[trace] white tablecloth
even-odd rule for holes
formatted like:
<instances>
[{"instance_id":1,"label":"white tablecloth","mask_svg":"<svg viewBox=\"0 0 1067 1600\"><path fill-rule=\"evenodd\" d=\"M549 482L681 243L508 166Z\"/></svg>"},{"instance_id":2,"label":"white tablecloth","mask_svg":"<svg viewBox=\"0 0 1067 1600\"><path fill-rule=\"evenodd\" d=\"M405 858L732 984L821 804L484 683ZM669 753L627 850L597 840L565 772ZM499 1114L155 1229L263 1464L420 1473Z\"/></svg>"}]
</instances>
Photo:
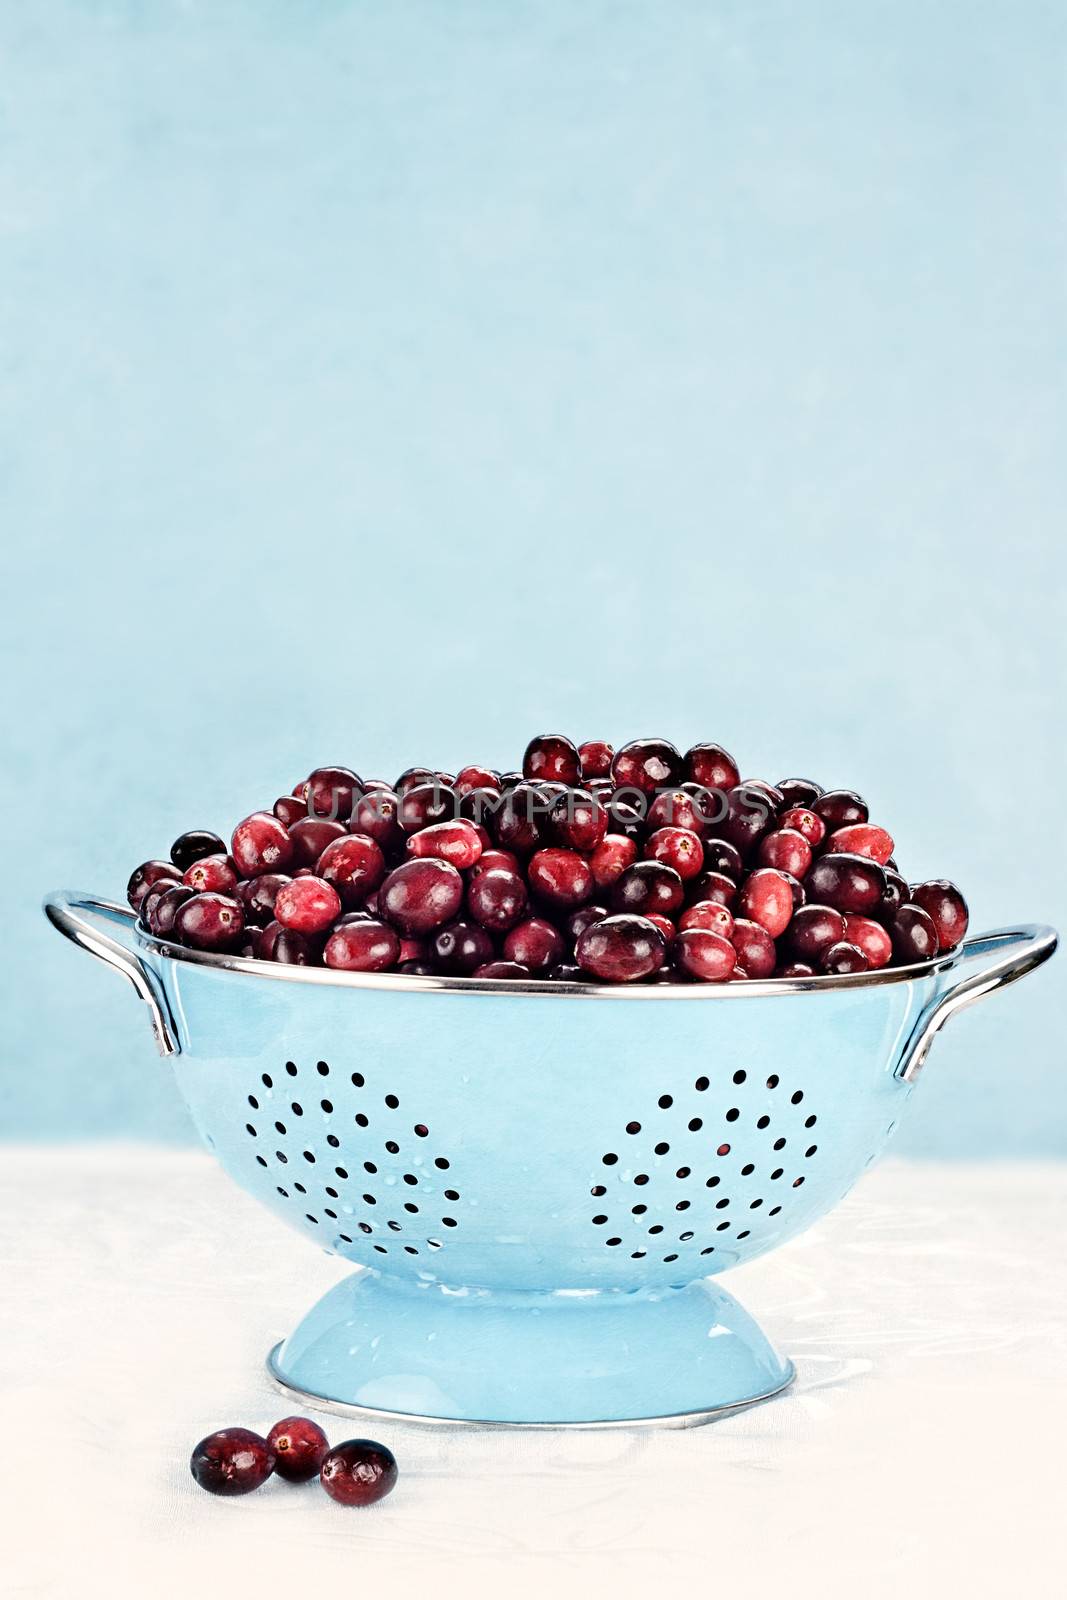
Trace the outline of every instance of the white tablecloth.
<instances>
[{"instance_id":1,"label":"white tablecloth","mask_svg":"<svg viewBox=\"0 0 1067 1600\"><path fill-rule=\"evenodd\" d=\"M1067 1167L885 1164L822 1225L781 1251L731 1274L729 1284L797 1363L800 1380L786 1397L714 1425L685 1432L485 1433L400 1426L375 1429L398 1455L401 1482L391 1499L363 1513L334 1506L315 1483L295 1489L274 1480L245 1500L216 1500L196 1488L186 1466L193 1442L218 1425L266 1427L288 1409L262 1374L264 1352L345 1268L281 1227L198 1153L108 1147L0 1149L3 1370L0 1457L5 1525L0 1592L13 1596L252 1596L577 1594L819 1597L1063 1594L1067 1323L1064 1267ZM331 1439L366 1431L356 1423L327 1419Z\"/></svg>"}]
</instances>

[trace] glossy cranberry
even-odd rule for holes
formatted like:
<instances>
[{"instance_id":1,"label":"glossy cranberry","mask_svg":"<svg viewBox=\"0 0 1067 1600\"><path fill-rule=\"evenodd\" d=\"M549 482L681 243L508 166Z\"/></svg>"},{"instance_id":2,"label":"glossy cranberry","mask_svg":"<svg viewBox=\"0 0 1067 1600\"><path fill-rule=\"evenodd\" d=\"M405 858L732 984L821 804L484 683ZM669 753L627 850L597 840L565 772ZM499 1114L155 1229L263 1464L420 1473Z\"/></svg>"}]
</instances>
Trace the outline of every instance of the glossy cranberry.
<instances>
[{"instance_id":1,"label":"glossy cranberry","mask_svg":"<svg viewBox=\"0 0 1067 1600\"><path fill-rule=\"evenodd\" d=\"M882 828L868 824L854 824L834 830L829 836L825 845L825 853L849 853L866 857L884 865L892 855L894 844L892 837Z\"/></svg>"},{"instance_id":2,"label":"glossy cranberry","mask_svg":"<svg viewBox=\"0 0 1067 1600\"><path fill-rule=\"evenodd\" d=\"M729 938L709 929L695 926L677 933L671 948L672 961L677 969L691 978L705 982L723 982L729 979L736 965L737 953Z\"/></svg>"},{"instance_id":3,"label":"glossy cranberry","mask_svg":"<svg viewBox=\"0 0 1067 1600\"><path fill-rule=\"evenodd\" d=\"M791 893L794 912L806 903L807 896L803 883L788 872L780 869L775 869L780 871L780 875L787 884Z\"/></svg>"},{"instance_id":4,"label":"glossy cranberry","mask_svg":"<svg viewBox=\"0 0 1067 1600\"><path fill-rule=\"evenodd\" d=\"M472 921L454 921L440 928L429 938L430 957L441 972L466 977L495 958L495 952L492 938L482 926Z\"/></svg>"},{"instance_id":5,"label":"glossy cranberry","mask_svg":"<svg viewBox=\"0 0 1067 1600\"><path fill-rule=\"evenodd\" d=\"M541 976L553 982L574 983L583 983L588 982L588 975L576 963L557 963L545 971Z\"/></svg>"},{"instance_id":6,"label":"glossy cranberry","mask_svg":"<svg viewBox=\"0 0 1067 1600\"><path fill-rule=\"evenodd\" d=\"M195 894L177 909L173 928L181 942L192 948L210 952L231 951L241 940L244 929L243 910L236 899L213 892Z\"/></svg>"},{"instance_id":7,"label":"glossy cranberry","mask_svg":"<svg viewBox=\"0 0 1067 1600\"><path fill-rule=\"evenodd\" d=\"M704 863L706 871L721 874L738 882L743 874L743 863L740 853L736 847L724 839L716 838L704 839Z\"/></svg>"},{"instance_id":8,"label":"glossy cranberry","mask_svg":"<svg viewBox=\"0 0 1067 1600\"><path fill-rule=\"evenodd\" d=\"M424 934L454 918L463 900L464 884L461 875L450 863L433 858L403 862L387 876L378 892L380 913L404 935L413 936Z\"/></svg>"},{"instance_id":9,"label":"glossy cranberry","mask_svg":"<svg viewBox=\"0 0 1067 1600\"><path fill-rule=\"evenodd\" d=\"M225 855L219 855L203 858L192 865L183 876L183 883L197 892L207 891L230 894L237 889L238 876L231 858Z\"/></svg>"},{"instance_id":10,"label":"glossy cranberry","mask_svg":"<svg viewBox=\"0 0 1067 1600\"><path fill-rule=\"evenodd\" d=\"M171 847L170 855L172 861L179 870L176 876L180 877L186 869L202 858L208 856L227 854L227 847L223 839L213 832L198 829L185 832L176 839Z\"/></svg>"},{"instance_id":11,"label":"glossy cranberry","mask_svg":"<svg viewBox=\"0 0 1067 1600\"><path fill-rule=\"evenodd\" d=\"M578 785L581 774L581 765L578 750L571 740L561 735L548 734L538 736L529 743L524 755L522 767L524 778L534 781L547 780L570 785Z\"/></svg>"},{"instance_id":12,"label":"glossy cranberry","mask_svg":"<svg viewBox=\"0 0 1067 1600\"><path fill-rule=\"evenodd\" d=\"M306 935L322 932L332 924L342 910L340 897L334 885L317 875L294 879L280 889L275 901L275 917L284 927Z\"/></svg>"},{"instance_id":13,"label":"glossy cranberry","mask_svg":"<svg viewBox=\"0 0 1067 1600\"><path fill-rule=\"evenodd\" d=\"M900 964L907 964L932 959L938 952L938 939L937 930L932 918L919 905L905 904L895 913L888 927L895 957Z\"/></svg>"},{"instance_id":14,"label":"glossy cranberry","mask_svg":"<svg viewBox=\"0 0 1067 1600\"><path fill-rule=\"evenodd\" d=\"M609 833L603 839L591 856L589 864L596 886L601 889L610 887L637 858L638 848L634 840L621 834Z\"/></svg>"},{"instance_id":15,"label":"glossy cranberry","mask_svg":"<svg viewBox=\"0 0 1067 1600\"><path fill-rule=\"evenodd\" d=\"M738 908L743 918L764 926L773 939L778 938L788 926L793 914L792 891L781 873L772 868L764 867L753 871L744 882L738 900Z\"/></svg>"},{"instance_id":16,"label":"glossy cranberry","mask_svg":"<svg viewBox=\"0 0 1067 1600\"><path fill-rule=\"evenodd\" d=\"M383 852L388 852L403 845L403 835L398 819L400 800L394 791L387 789L376 789L364 794L357 802L352 816L351 831L371 837Z\"/></svg>"},{"instance_id":17,"label":"glossy cranberry","mask_svg":"<svg viewBox=\"0 0 1067 1600\"><path fill-rule=\"evenodd\" d=\"M603 920L610 914L607 906L596 904L587 904L570 913L565 919L564 928L567 937L573 945L586 929L598 921Z\"/></svg>"},{"instance_id":18,"label":"glossy cranberry","mask_svg":"<svg viewBox=\"0 0 1067 1600\"><path fill-rule=\"evenodd\" d=\"M323 852L331 842L347 837L347 831L343 823L323 818L315 818L308 816L295 822L289 832L293 847L293 868L303 867L314 868Z\"/></svg>"},{"instance_id":19,"label":"glossy cranberry","mask_svg":"<svg viewBox=\"0 0 1067 1600\"><path fill-rule=\"evenodd\" d=\"M779 817L779 829L799 832L812 849L817 848L826 836L826 823L811 810L801 807L791 807L782 812Z\"/></svg>"},{"instance_id":20,"label":"glossy cranberry","mask_svg":"<svg viewBox=\"0 0 1067 1600\"><path fill-rule=\"evenodd\" d=\"M824 953L831 945L843 941L846 935L845 919L840 912L824 904L809 904L795 912L789 926L787 943L791 953L795 958L818 967Z\"/></svg>"},{"instance_id":21,"label":"glossy cranberry","mask_svg":"<svg viewBox=\"0 0 1067 1600\"><path fill-rule=\"evenodd\" d=\"M582 782L596 778L606 778L610 776L612 759L614 755L614 746L603 741L593 740L585 742L578 747L578 751Z\"/></svg>"},{"instance_id":22,"label":"glossy cranberry","mask_svg":"<svg viewBox=\"0 0 1067 1600\"><path fill-rule=\"evenodd\" d=\"M692 745L685 757L685 774L687 779L712 790L728 791L736 787L740 781L739 769L732 756L721 747L712 743Z\"/></svg>"},{"instance_id":23,"label":"glossy cranberry","mask_svg":"<svg viewBox=\"0 0 1067 1600\"><path fill-rule=\"evenodd\" d=\"M641 914L656 927L664 937L669 947L677 931L676 925L673 919L656 912L646 912Z\"/></svg>"},{"instance_id":24,"label":"glossy cranberry","mask_svg":"<svg viewBox=\"0 0 1067 1600\"><path fill-rule=\"evenodd\" d=\"M581 789L567 789L554 800L547 817L547 833L554 843L563 847L588 853L594 851L606 835L608 824L608 812L603 803L589 792Z\"/></svg>"},{"instance_id":25,"label":"glossy cranberry","mask_svg":"<svg viewBox=\"0 0 1067 1600\"><path fill-rule=\"evenodd\" d=\"M472 975L477 978L506 979L515 980L525 978L530 975L529 969L520 963L503 960L495 960L485 964L477 969Z\"/></svg>"},{"instance_id":26,"label":"glossy cranberry","mask_svg":"<svg viewBox=\"0 0 1067 1600\"><path fill-rule=\"evenodd\" d=\"M614 790L605 803L608 814L608 828L610 833L620 834L639 841L647 832L647 797L636 789L628 788L621 790Z\"/></svg>"},{"instance_id":27,"label":"glossy cranberry","mask_svg":"<svg viewBox=\"0 0 1067 1600\"><path fill-rule=\"evenodd\" d=\"M437 968L431 960L423 958L408 960L401 963L396 970L404 975L421 976L432 976L437 975Z\"/></svg>"},{"instance_id":28,"label":"glossy cranberry","mask_svg":"<svg viewBox=\"0 0 1067 1600\"><path fill-rule=\"evenodd\" d=\"M299 797L292 795L286 795L278 798L272 808L273 815L279 819L287 829L296 822L307 816L307 807L305 802Z\"/></svg>"},{"instance_id":29,"label":"glossy cranberry","mask_svg":"<svg viewBox=\"0 0 1067 1600\"><path fill-rule=\"evenodd\" d=\"M558 848L546 848L536 852L531 858L527 870L527 880L531 891L551 907L564 909L577 906L590 899L594 888L594 879L588 862L576 851Z\"/></svg>"},{"instance_id":30,"label":"glossy cranberry","mask_svg":"<svg viewBox=\"0 0 1067 1600\"><path fill-rule=\"evenodd\" d=\"M239 886L239 893L244 908L246 922L265 924L274 919L274 906L279 889L292 880L285 874L269 873L244 881Z\"/></svg>"},{"instance_id":31,"label":"glossy cranberry","mask_svg":"<svg viewBox=\"0 0 1067 1600\"><path fill-rule=\"evenodd\" d=\"M816 976L816 971L814 967L807 963L799 961L792 961L779 966L776 970L774 976L784 978L799 978Z\"/></svg>"},{"instance_id":32,"label":"glossy cranberry","mask_svg":"<svg viewBox=\"0 0 1067 1600\"><path fill-rule=\"evenodd\" d=\"M776 786L762 779L749 779L744 780L741 786L752 794L762 796L776 815L784 807L784 798Z\"/></svg>"},{"instance_id":33,"label":"glossy cranberry","mask_svg":"<svg viewBox=\"0 0 1067 1600\"><path fill-rule=\"evenodd\" d=\"M707 815L699 798L679 787L659 792L652 801L647 812L647 826L653 833L663 828L681 828L702 836L705 831Z\"/></svg>"},{"instance_id":34,"label":"glossy cranberry","mask_svg":"<svg viewBox=\"0 0 1067 1600\"><path fill-rule=\"evenodd\" d=\"M390 1493L396 1485L398 1473L394 1456L386 1447L366 1439L354 1439L343 1442L329 1451L322 1463L320 1474L321 1485L335 1501L346 1506L365 1506L380 1500Z\"/></svg>"},{"instance_id":35,"label":"glossy cranberry","mask_svg":"<svg viewBox=\"0 0 1067 1600\"><path fill-rule=\"evenodd\" d=\"M881 901L874 914L884 921L889 920L901 906L910 900L910 888L899 872L887 866L885 870L886 884Z\"/></svg>"},{"instance_id":36,"label":"glossy cranberry","mask_svg":"<svg viewBox=\"0 0 1067 1600\"><path fill-rule=\"evenodd\" d=\"M955 949L965 937L969 922L969 912L965 899L956 885L949 880L930 880L912 887L909 899L928 915L933 922L937 935L939 952L944 953Z\"/></svg>"},{"instance_id":37,"label":"glossy cranberry","mask_svg":"<svg viewBox=\"0 0 1067 1600\"><path fill-rule=\"evenodd\" d=\"M276 919L260 931L256 940L255 954L258 959L280 963L304 966L316 964L321 941L284 927Z\"/></svg>"},{"instance_id":38,"label":"glossy cranberry","mask_svg":"<svg viewBox=\"0 0 1067 1600\"><path fill-rule=\"evenodd\" d=\"M261 811L251 814L236 825L231 838L231 854L242 877L252 877L268 871L284 871L293 859L294 853L291 836L284 823L270 812Z\"/></svg>"},{"instance_id":39,"label":"glossy cranberry","mask_svg":"<svg viewBox=\"0 0 1067 1600\"><path fill-rule=\"evenodd\" d=\"M173 883L178 875L175 868L175 864L169 861L150 860L141 864L130 877L127 887L127 899L133 911L139 911L145 897L154 884L162 880Z\"/></svg>"},{"instance_id":40,"label":"glossy cranberry","mask_svg":"<svg viewBox=\"0 0 1067 1600\"><path fill-rule=\"evenodd\" d=\"M476 790L500 790L500 775L495 770L469 764L458 772L453 786L461 796Z\"/></svg>"},{"instance_id":41,"label":"glossy cranberry","mask_svg":"<svg viewBox=\"0 0 1067 1600\"><path fill-rule=\"evenodd\" d=\"M417 858L435 858L447 861L462 871L474 866L483 851L479 830L470 822L459 818L432 824L407 838L407 854Z\"/></svg>"},{"instance_id":42,"label":"glossy cranberry","mask_svg":"<svg viewBox=\"0 0 1067 1600\"><path fill-rule=\"evenodd\" d=\"M746 919L736 918L730 940L737 955L738 964L743 967L746 975L754 979L760 979L772 976L778 960L773 938L761 924Z\"/></svg>"},{"instance_id":43,"label":"glossy cranberry","mask_svg":"<svg viewBox=\"0 0 1067 1600\"><path fill-rule=\"evenodd\" d=\"M778 781L776 787L782 796L786 808L802 808L809 809L823 793L822 787L811 780L799 778L787 778Z\"/></svg>"},{"instance_id":44,"label":"glossy cranberry","mask_svg":"<svg viewBox=\"0 0 1067 1600\"><path fill-rule=\"evenodd\" d=\"M424 767L411 767L402 772L392 787L398 796L402 796L411 789L434 783L437 774L431 769Z\"/></svg>"},{"instance_id":45,"label":"glossy cranberry","mask_svg":"<svg viewBox=\"0 0 1067 1600\"><path fill-rule=\"evenodd\" d=\"M617 788L633 788L647 795L653 794L661 788L677 785L682 777L683 760L679 752L669 741L652 738L632 740L617 751L612 759L611 774Z\"/></svg>"},{"instance_id":46,"label":"glossy cranberry","mask_svg":"<svg viewBox=\"0 0 1067 1600\"><path fill-rule=\"evenodd\" d=\"M309 816L321 819L338 820L347 825L352 816L355 804L363 793L362 781L354 771L344 766L324 766L314 770L307 781L306 801Z\"/></svg>"},{"instance_id":47,"label":"glossy cranberry","mask_svg":"<svg viewBox=\"0 0 1067 1600\"><path fill-rule=\"evenodd\" d=\"M384 878L386 869L383 853L375 841L366 835L346 834L328 843L315 865L315 875L333 885L344 907L350 910L358 909L368 894L377 888Z\"/></svg>"},{"instance_id":48,"label":"glossy cranberry","mask_svg":"<svg viewBox=\"0 0 1067 1600\"><path fill-rule=\"evenodd\" d=\"M437 822L456 819L459 815L459 797L455 790L436 781L414 787L406 791L400 798L398 819L403 832L409 834Z\"/></svg>"},{"instance_id":49,"label":"glossy cranberry","mask_svg":"<svg viewBox=\"0 0 1067 1600\"><path fill-rule=\"evenodd\" d=\"M822 855L813 865L805 883L812 901L832 906L843 913L868 914L880 905L886 886L885 871L879 864L866 857L848 853Z\"/></svg>"},{"instance_id":50,"label":"glossy cranberry","mask_svg":"<svg viewBox=\"0 0 1067 1600\"><path fill-rule=\"evenodd\" d=\"M428 959L429 955L425 939L404 938L400 940L398 961L403 962ZM347 920L342 918L336 926L340 926Z\"/></svg>"},{"instance_id":51,"label":"glossy cranberry","mask_svg":"<svg viewBox=\"0 0 1067 1600\"><path fill-rule=\"evenodd\" d=\"M521 871L518 857L513 852L493 847L484 850L470 873L472 881L488 871L504 869L516 873Z\"/></svg>"},{"instance_id":52,"label":"glossy cranberry","mask_svg":"<svg viewBox=\"0 0 1067 1600\"><path fill-rule=\"evenodd\" d=\"M864 799L852 790L839 789L825 792L810 802L810 807L827 825L829 831L840 827L867 822L869 817L868 807Z\"/></svg>"},{"instance_id":53,"label":"glossy cranberry","mask_svg":"<svg viewBox=\"0 0 1067 1600\"><path fill-rule=\"evenodd\" d=\"M677 911L684 901L684 887L681 877L674 868L659 861L641 861L628 868L611 888L611 908L616 912L642 916L649 911L668 916Z\"/></svg>"},{"instance_id":54,"label":"glossy cranberry","mask_svg":"<svg viewBox=\"0 0 1067 1600\"><path fill-rule=\"evenodd\" d=\"M773 828L777 809L762 789L746 783L729 790L726 799L726 816L713 826L713 833L733 845L743 860L749 860L763 836Z\"/></svg>"},{"instance_id":55,"label":"glossy cranberry","mask_svg":"<svg viewBox=\"0 0 1067 1600\"><path fill-rule=\"evenodd\" d=\"M202 1439L194 1448L190 1461L190 1470L198 1485L211 1493L222 1496L242 1495L258 1489L275 1469L276 1457L268 1442L250 1430L236 1427L220 1430Z\"/></svg>"},{"instance_id":56,"label":"glossy cranberry","mask_svg":"<svg viewBox=\"0 0 1067 1600\"><path fill-rule=\"evenodd\" d=\"M703 847L697 834L683 827L661 827L651 834L644 846L645 859L661 862L674 869L685 883L697 877L703 869L704 857Z\"/></svg>"},{"instance_id":57,"label":"glossy cranberry","mask_svg":"<svg viewBox=\"0 0 1067 1600\"><path fill-rule=\"evenodd\" d=\"M274 1425L266 1439L267 1448L275 1455L274 1472L289 1482L305 1482L316 1476L329 1447L327 1437L321 1428L308 1418L295 1416L283 1419Z\"/></svg>"},{"instance_id":58,"label":"glossy cranberry","mask_svg":"<svg viewBox=\"0 0 1067 1600\"><path fill-rule=\"evenodd\" d=\"M502 803L493 815L488 824L498 846L520 855L528 855L541 841L546 809L543 798L536 787L531 783L523 782L506 792Z\"/></svg>"},{"instance_id":59,"label":"glossy cranberry","mask_svg":"<svg viewBox=\"0 0 1067 1600\"><path fill-rule=\"evenodd\" d=\"M863 951L870 968L878 969L888 965L892 958L892 944L889 934L881 924L869 918L858 915L846 915L845 920L845 940Z\"/></svg>"},{"instance_id":60,"label":"glossy cranberry","mask_svg":"<svg viewBox=\"0 0 1067 1600\"><path fill-rule=\"evenodd\" d=\"M866 955L858 946L849 942L838 942L828 948L822 957L822 972L832 975L847 975L868 970L870 964Z\"/></svg>"},{"instance_id":61,"label":"glossy cranberry","mask_svg":"<svg viewBox=\"0 0 1067 1600\"><path fill-rule=\"evenodd\" d=\"M467 908L470 915L477 923L494 933L503 933L516 925L526 914L528 898L525 882L517 871L507 867L496 867L472 877L467 889Z\"/></svg>"},{"instance_id":62,"label":"glossy cranberry","mask_svg":"<svg viewBox=\"0 0 1067 1600\"><path fill-rule=\"evenodd\" d=\"M712 901L701 901L685 909L680 915L678 925L682 931L695 928L714 932L728 939L731 937L735 920L730 910L722 904Z\"/></svg>"},{"instance_id":63,"label":"glossy cranberry","mask_svg":"<svg viewBox=\"0 0 1067 1600\"><path fill-rule=\"evenodd\" d=\"M657 971L666 960L667 943L660 931L643 916L622 914L612 916L586 929L577 943L576 958L578 965L586 972L607 983L636 981Z\"/></svg>"},{"instance_id":64,"label":"glossy cranberry","mask_svg":"<svg viewBox=\"0 0 1067 1600\"><path fill-rule=\"evenodd\" d=\"M326 966L339 970L376 972L386 970L394 966L400 958L400 941L394 928L376 919L368 919L335 928L326 940L323 957Z\"/></svg>"},{"instance_id":65,"label":"glossy cranberry","mask_svg":"<svg viewBox=\"0 0 1067 1600\"><path fill-rule=\"evenodd\" d=\"M787 873L797 880L802 879L810 868L812 860L811 846L799 831L783 827L768 834L761 840L758 850L758 859L763 867L774 868Z\"/></svg>"},{"instance_id":66,"label":"glossy cranberry","mask_svg":"<svg viewBox=\"0 0 1067 1600\"><path fill-rule=\"evenodd\" d=\"M459 795L458 810L459 816L477 826L483 828L491 824L497 812L504 804L504 792L497 788L475 788L467 791Z\"/></svg>"},{"instance_id":67,"label":"glossy cranberry","mask_svg":"<svg viewBox=\"0 0 1067 1600\"><path fill-rule=\"evenodd\" d=\"M736 882L730 877L719 871L705 871L688 886L688 896L691 904L707 901L717 902L729 908L733 907L737 898L738 888Z\"/></svg>"},{"instance_id":68,"label":"glossy cranberry","mask_svg":"<svg viewBox=\"0 0 1067 1600\"><path fill-rule=\"evenodd\" d=\"M543 918L533 917L520 922L507 933L503 945L503 952L506 960L524 965L532 972L538 972L559 962L564 957L565 949L563 937L555 926Z\"/></svg>"},{"instance_id":69,"label":"glossy cranberry","mask_svg":"<svg viewBox=\"0 0 1067 1600\"><path fill-rule=\"evenodd\" d=\"M196 892L184 885L178 884L166 885L166 880L159 880L142 902L141 919L153 937L169 940L174 932L177 911Z\"/></svg>"}]
</instances>

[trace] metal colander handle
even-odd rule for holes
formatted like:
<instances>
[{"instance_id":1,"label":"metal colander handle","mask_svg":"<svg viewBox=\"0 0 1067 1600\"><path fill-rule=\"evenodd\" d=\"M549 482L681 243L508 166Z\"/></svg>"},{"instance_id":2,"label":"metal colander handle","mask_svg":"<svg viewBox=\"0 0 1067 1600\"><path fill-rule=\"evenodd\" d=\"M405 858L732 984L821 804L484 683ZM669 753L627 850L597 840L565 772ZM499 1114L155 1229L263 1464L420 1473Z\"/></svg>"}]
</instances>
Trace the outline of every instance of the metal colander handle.
<instances>
[{"instance_id":1,"label":"metal colander handle","mask_svg":"<svg viewBox=\"0 0 1067 1600\"><path fill-rule=\"evenodd\" d=\"M157 974L145 960L131 939L136 919L127 907L85 893L54 891L44 897L43 909L50 922L67 938L125 976L148 1007L159 1054L164 1057L180 1053L176 1027L167 999Z\"/></svg>"}]
</instances>

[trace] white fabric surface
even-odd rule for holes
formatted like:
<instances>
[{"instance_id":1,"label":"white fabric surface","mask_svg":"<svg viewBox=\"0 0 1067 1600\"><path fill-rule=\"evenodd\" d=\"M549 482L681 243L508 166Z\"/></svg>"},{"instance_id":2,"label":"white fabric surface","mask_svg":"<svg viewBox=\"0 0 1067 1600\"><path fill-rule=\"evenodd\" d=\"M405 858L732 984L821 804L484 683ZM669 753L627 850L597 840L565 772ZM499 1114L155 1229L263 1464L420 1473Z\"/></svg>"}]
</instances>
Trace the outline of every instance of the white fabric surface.
<instances>
[{"instance_id":1,"label":"white fabric surface","mask_svg":"<svg viewBox=\"0 0 1067 1600\"><path fill-rule=\"evenodd\" d=\"M684 1432L484 1433L402 1426L374 1429L398 1455L401 1482L391 1499L365 1512L337 1508L315 1484L295 1489L274 1480L244 1500L216 1500L196 1488L186 1467L192 1444L213 1427L236 1423L264 1430L288 1409L261 1371L264 1352L345 1268L282 1227L199 1153L103 1147L0 1150L3 1368L1 1469L6 1527L0 1589L5 1596L370 1595L654 1594L798 1597L1062 1594L1067 1321L1064 1269L1067 1167L885 1164L819 1228L726 1280L799 1366L799 1382L786 1397L709 1427ZM363 1431L358 1424L327 1418L331 1440Z\"/></svg>"}]
</instances>

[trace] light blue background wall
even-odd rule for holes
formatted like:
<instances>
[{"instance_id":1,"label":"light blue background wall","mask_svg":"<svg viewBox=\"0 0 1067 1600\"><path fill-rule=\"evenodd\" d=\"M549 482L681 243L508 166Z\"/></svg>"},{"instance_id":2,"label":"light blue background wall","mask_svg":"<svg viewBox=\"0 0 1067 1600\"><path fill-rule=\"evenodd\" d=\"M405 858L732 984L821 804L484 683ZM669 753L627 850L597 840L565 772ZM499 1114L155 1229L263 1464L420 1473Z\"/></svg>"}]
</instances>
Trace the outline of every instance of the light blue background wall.
<instances>
[{"instance_id":1,"label":"light blue background wall","mask_svg":"<svg viewBox=\"0 0 1067 1600\"><path fill-rule=\"evenodd\" d=\"M0 12L0 512L9 542L2 671L11 711L3 906L4 1123L11 1136L191 1135L130 991L50 935L36 907L43 888L63 883L120 894L130 867L191 824L223 828L328 758L387 776L412 760L515 762L529 732L721 738L753 776L802 773L863 788L912 876L948 873L968 888L977 927L1023 917L1067 921L1063 834L1065 272L1063 6L1031 0L692 3L71 5L45 1ZM1065 1153L1063 960L954 1024L939 1045L903 1149L936 1154Z\"/></svg>"}]
</instances>

